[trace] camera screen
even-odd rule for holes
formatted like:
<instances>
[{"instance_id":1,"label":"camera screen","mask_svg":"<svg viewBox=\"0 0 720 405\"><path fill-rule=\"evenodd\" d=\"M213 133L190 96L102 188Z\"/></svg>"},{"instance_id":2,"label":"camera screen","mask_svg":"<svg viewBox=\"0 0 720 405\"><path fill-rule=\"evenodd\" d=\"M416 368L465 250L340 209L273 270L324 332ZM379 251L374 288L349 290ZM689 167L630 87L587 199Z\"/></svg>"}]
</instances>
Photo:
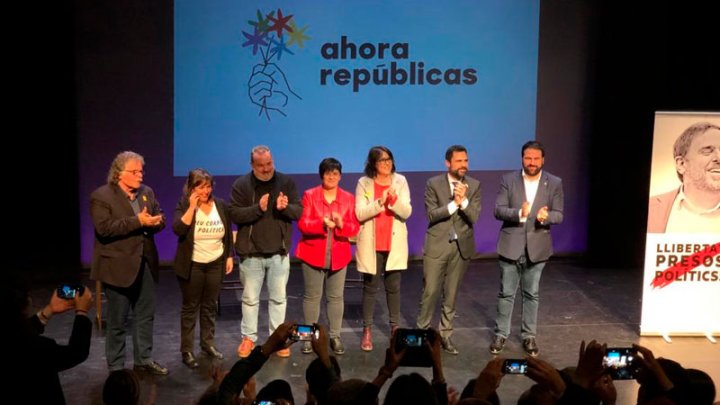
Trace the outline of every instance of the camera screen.
<instances>
[{"instance_id":1,"label":"camera screen","mask_svg":"<svg viewBox=\"0 0 720 405\"><path fill-rule=\"evenodd\" d=\"M527 370L527 361L523 359L510 359L505 361L504 365L503 370L505 374L526 374Z\"/></svg>"},{"instance_id":2,"label":"camera screen","mask_svg":"<svg viewBox=\"0 0 720 405\"><path fill-rule=\"evenodd\" d=\"M423 343L423 338L421 335L415 334L409 334L405 336L403 341L407 347L422 347Z\"/></svg>"},{"instance_id":3,"label":"camera screen","mask_svg":"<svg viewBox=\"0 0 720 405\"><path fill-rule=\"evenodd\" d=\"M635 356L634 351L630 348L608 348L602 364L610 370L610 375L612 378L617 380L622 379L633 379L634 377L631 366L632 366Z\"/></svg>"},{"instance_id":4,"label":"camera screen","mask_svg":"<svg viewBox=\"0 0 720 405\"><path fill-rule=\"evenodd\" d=\"M68 285L61 285L58 289L58 296L61 298L67 298L65 299L73 298L75 297L77 290L75 287Z\"/></svg>"},{"instance_id":5,"label":"camera screen","mask_svg":"<svg viewBox=\"0 0 720 405\"><path fill-rule=\"evenodd\" d=\"M312 340L313 335L315 331L314 332L314 327L311 325L297 325L297 335L300 341L301 340Z\"/></svg>"}]
</instances>

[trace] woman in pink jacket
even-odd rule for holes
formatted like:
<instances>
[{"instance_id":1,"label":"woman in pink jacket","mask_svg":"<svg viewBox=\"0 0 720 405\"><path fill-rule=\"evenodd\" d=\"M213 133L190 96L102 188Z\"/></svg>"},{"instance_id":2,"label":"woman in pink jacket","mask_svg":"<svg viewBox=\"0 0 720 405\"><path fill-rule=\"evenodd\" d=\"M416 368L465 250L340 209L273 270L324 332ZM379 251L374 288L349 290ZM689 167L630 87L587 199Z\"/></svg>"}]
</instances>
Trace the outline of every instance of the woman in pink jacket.
<instances>
[{"instance_id":1,"label":"woman in pink jacket","mask_svg":"<svg viewBox=\"0 0 720 405\"><path fill-rule=\"evenodd\" d=\"M339 187L341 176L342 164L334 158L326 158L319 164L319 173L322 180L321 185L305 191L302 202L303 212L297 224L302 236L295 253L302 262L304 286L303 310L306 324L312 324L318 321L320 310L320 304L324 283L327 302L327 315L329 323L330 345L335 354L343 354L345 350L340 337L340 332L344 308L343 296L347 265L351 261L352 255L349 239L357 234L359 226L355 213L355 201L353 195ZM305 341L302 349L302 353L312 353L311 341Z\"/></svg>"}]
</instances>

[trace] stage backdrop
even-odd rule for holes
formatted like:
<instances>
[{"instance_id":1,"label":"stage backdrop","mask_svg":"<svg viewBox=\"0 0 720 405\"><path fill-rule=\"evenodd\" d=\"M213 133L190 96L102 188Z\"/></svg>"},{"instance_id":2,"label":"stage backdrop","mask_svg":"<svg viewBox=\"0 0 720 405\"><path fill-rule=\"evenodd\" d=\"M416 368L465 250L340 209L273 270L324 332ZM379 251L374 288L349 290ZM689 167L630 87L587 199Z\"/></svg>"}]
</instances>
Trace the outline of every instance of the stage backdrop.
<instances>
[{"instance_id":1,"label":"stage backdrop","mask_svg":"<svg viewBox=\"0 0 720 405\"><path fill-rule=\"evenodd\" d=\"M720 113L683 113L657 112L655 121L645 262L641 330L642 335L718 335L720 331ZM700 207L709 204L713 207ZM674 156L684 154L683 158Z\"/></svg>"},{"instance_id":2,"label":"stage backdrop","mask_svg":"<svg viewBox=\"0 0 720 405\"><path fill-rule=\"evenodd\" d=\"M408 0L235 1L177 0L174 9L174 134L174 175L186 175L189 169L200 166L217 175L237 175L246 171L247 150L258 144L268 144L286 174L316 173L318 162L329 155L338 158L348 172L361 172L370 145L388 145L405 171L435 171L438 154L449 143L485 146L468 149L474 170L497 170L517 167L517 148L535 132L537 88L539 5L537 0L419 2Z\"/></svg>"}]
</instances>

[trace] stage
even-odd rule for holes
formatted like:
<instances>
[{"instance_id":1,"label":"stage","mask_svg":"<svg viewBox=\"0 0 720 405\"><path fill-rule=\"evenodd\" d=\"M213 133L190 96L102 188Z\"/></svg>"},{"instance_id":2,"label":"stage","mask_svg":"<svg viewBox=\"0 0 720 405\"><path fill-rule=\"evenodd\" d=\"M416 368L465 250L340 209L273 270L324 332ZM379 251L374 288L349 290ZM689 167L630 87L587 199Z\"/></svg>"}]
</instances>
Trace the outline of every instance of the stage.
<instances>
[{"instance_id":1,"label":"stage","mask_svg":"<svg viewBox=\"0 0 720 405\"><path fill-rule=\"evenodd\" d=\"M588 268L571 259L551 261L546 267L541 281L538 338L540 357L560 368L575 365L580 341L596 339L611 346L627 346L636 342L651 349L657 357L666 357L677 361L687 368L698 368L710 374L717 386L720 381L720 346L702 337L674 337L671 344L658 337L639 337L642 273L639 269ZM474 378L492 356L487 348L491 342L500 272L494 260L479 260L471 263L459 294L453 339L461 353L456 356L443 353L443 368L448 385L461 390L470 378ZM179 350L180 292L172 269L161 270L161 282L157 287L154 344L154 359L171 370L167 377L142 376L144 399L155 389L157 404L190 404L195 402L210 383L211 360L196 350L201 366L193 371L182 364ZM383 362L389 331L384 294L380 292L376 308L374 335L375 350L367 354L359 349L362 331L361 302L362 291L358 273L351 267L346 284L342 338L347 353L338 357L344 379L355 378L372 379ZM104 352L104 335L94 328L90 355L86 362L60 374L66 399L69 404L101 404L102 386L107 374ZM315 356L301 354L300 344L292 345L292 357L285 359L272 356L257 375L258 389L271 380L281 378L291 382L296 404L305 402L305 369ZM222 367L229 369L236 359L236 349L240 341L241 290L223 290L221 294L221 313L217 321L216 346L226 355ZM414 327L422 285L422 263L414 261L402 276L402 327ZM303 322L302 309L303 280L299 265L293 264L289 282L287 319ZM523 376L504 376L498 393L503 404L514 403L522 392L532 385L533 381ZM519 336L520 304L517 296L513 320L513 331L501 356L508 358L524 357ZM52 319L45 334L63 343L67 340L72 322L72 315L59 315ZM615 381L619 404L634 404L638 385L633 381ZM260 342L267 338L267 296L263 290L260 314ZM46 303L50 292L49 288L32 293L36 305ZM395 374L418 372L431 379L431 369L401 368ZM128 339L126 367L132 367L132 342ZM381 393L381 404L386 389L391 383L390 379ZM439 319L439 304L434 323ZM321 323L326 312L321 309Z\"/></svg>"}]
</instances>

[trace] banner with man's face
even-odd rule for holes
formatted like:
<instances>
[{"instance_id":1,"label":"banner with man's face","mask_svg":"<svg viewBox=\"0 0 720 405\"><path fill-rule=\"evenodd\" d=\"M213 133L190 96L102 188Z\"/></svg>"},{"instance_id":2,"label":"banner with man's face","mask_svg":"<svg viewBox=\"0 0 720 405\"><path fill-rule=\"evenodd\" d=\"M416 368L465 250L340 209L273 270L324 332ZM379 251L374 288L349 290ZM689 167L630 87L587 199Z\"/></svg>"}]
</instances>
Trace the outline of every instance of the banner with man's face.
<instances>
[{"instance_id":1,"label":"banner with man's face","mask_svg":"<svg viewBox=\"0 0 720 405\"><path fill-rule=\"evenodd\" d=\"M644 275L641 335L720 335L720 113L682 113L656 112L651 173Z\"/></svg>"}]
</instances>

